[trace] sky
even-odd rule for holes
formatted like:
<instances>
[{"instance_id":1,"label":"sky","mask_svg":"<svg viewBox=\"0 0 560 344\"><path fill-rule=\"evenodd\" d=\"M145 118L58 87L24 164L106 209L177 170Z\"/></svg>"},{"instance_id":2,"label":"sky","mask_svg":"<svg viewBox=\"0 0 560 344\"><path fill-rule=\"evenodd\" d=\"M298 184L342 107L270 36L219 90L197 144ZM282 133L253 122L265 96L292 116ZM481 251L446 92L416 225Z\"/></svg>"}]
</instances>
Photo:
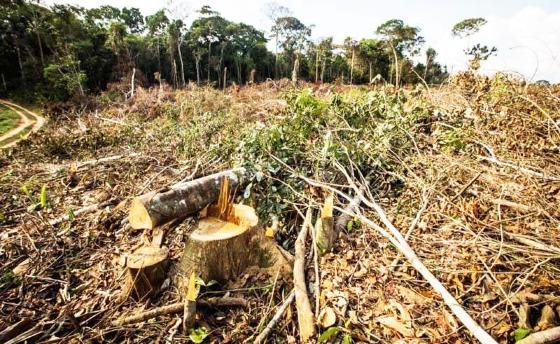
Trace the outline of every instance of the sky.
<instances>
[{"instance_id":1,"label":"sky","mask_svg":"<svg viewBox=\"0 0 560 344\"><path fill-rule=\"evenodd\" d=\"M498 47L498 53L483 64L481 72L491 74L499 70L519 73L529 80L535 81L543 79L556 83L560 83L560 0L394 0L388 1L368 0L276 0L275 2L290 9L292 13L307 25L313 25L313 40L333 36L336 42L341 43L347 35L357 39L375 37L375 28L387 20L395 18L401 19L409 25L419 27L426 41L425 48L432 47L438 52L437 60L452 72L466 69L467 59L463 51L475 42ZM227 19L238 22L245 22L265 31L271 26L265 10L268 1L250 0L174 0L172 7L179 8L192 20L197 16L196 11L203 5L209 5ZM69 3L86 7L109 5L117 7L138 7L145 16L167 6L170 0L44 0L47 4L60 3ZM450 31L454 24L464 19L483 16L489 22L480 32L466 39L453 38Z\"/></svg>"}]
</instances>

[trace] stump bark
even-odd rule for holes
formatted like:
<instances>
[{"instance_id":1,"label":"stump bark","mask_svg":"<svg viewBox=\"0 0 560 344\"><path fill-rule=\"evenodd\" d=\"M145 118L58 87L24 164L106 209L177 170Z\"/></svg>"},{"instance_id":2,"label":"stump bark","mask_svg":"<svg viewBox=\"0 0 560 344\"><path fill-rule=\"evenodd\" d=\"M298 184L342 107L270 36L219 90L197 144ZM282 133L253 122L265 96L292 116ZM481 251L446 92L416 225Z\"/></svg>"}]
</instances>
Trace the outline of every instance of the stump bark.
<instances>
[{"instance_id":1,"label":"stump bark","mask_svg":"<svg viewBox=\"0 0 560 344\"><path fill-rule=\"evenodd\" d=\"M175 184L168 189L160 192L153 191L135 198L132 202L128 217L131 228L136 229L152 229L157 226L178 218L184 217L195 214L210 204L216 201L220 193L220 186L224 177L228 177L231 188L237 186L239 182L239 177L244 173L244 169L235 169L217 173L187 182Z\"/></svg>"},{"instance_id":2,"label":"stump bark","mask_svg":"<svg viewBox=\"0 0 560 344\"><path fill-rule=\"evenodd\" d=\"M236 278L249 266L262 265L264 259L262 250L259 245L262 235L257 216L254 209L245 205L233 204L229 217L225 219L219 219L219 207L211 206L208 210L208 217L201 219L198 224L197 229L193 231L188 240L185 247L180 268L181 276L189 276L193 272L205 281L213 280L223 283Z\"/></svg>"}]
</instances>

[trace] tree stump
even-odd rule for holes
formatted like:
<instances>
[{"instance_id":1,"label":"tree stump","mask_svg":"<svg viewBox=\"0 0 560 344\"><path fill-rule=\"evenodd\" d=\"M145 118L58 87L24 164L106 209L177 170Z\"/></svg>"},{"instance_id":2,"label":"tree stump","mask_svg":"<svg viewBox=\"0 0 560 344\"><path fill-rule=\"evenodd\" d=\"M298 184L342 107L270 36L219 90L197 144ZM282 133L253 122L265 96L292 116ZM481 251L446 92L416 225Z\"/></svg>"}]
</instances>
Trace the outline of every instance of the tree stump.
<instances>
[{"instance_id":1,"label":"tree stump","mask_svg":"<svg viewBox=\"0 0 560 344\"><path fill-rule=\"evenodd\" d=\"M127 268L126 289L125 287L126 294L130 294L134 299L141 300L153 296L159 289L162 283L165 279L168 265L168 249L164 247L162 248L154 246L143 246L138 249L128 256L126 264Z\"/></svg>"},{"instance_id":2,"label":"tree stump","mask_svg":"<svg viewBox=\"0 0 560 344\"><path fill-rule=\"evenodd\" d=\"M262 233L257 216L254 209L246 205L232 204L230 213L225 219L221 219L219 206L211 206L208 210L208 217L201 219L189 238L185 248L180 268L182 276L188 277L193 272L205 281L215 280L221 283L237 278L248 266L266 264L265 252L260 248L259 243L262 237Z\"/></svg>"}]
</instances>

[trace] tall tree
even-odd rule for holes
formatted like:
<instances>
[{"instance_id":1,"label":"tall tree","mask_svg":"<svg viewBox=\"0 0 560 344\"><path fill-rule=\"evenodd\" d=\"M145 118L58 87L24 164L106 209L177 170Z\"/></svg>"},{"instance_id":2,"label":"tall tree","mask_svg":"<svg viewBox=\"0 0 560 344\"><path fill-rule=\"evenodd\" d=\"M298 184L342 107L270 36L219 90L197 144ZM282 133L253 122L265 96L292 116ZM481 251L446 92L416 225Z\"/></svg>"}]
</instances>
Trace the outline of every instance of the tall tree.
<instances>
[{"instance_id":1,"label":"tall tree","mask_svg":"<svg viewBox=\"0 0 560 344\"><path fill-rule=\"evenodd\" d=\"M469 64L469 68L475 71L479 69L482 61L486 61L491 56L497 53L497 48L493 46L484 45L480 43L477 43L464 50L465 54L470 57ZM452 35L461 38L465 38L473 35L480 31L481 28L487 24L487 20L483 18L468 18L454 25L452 29Z\"/></svg>"},{"instance_id":2,"label":"tall tree","mask_svg":"<svg viewBox=\"0 0 560 344\"><path fill-rule=\"evenodd\" d=\"M395 77L395 86L399 87L400 82L399 77L399 56L404 57L405 51L411 55L417 54L421 45L425 42L423 37L419 35L420 30L419 28L406 25L401 19L392 19L380 25L375 32L382 37L387 43L393 53Z\"/></svg>"}]
</instances>

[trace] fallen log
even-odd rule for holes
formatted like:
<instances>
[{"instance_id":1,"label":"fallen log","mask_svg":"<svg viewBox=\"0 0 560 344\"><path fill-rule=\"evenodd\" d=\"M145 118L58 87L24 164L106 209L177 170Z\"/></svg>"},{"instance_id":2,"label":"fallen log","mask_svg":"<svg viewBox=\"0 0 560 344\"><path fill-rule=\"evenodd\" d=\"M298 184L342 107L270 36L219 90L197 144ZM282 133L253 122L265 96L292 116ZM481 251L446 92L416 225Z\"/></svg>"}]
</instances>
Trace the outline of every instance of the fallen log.
<instances>
[{"instance_id":1,"label":"fallen log","mask_svg":"<svg viewBox=\"0 0 560 344\"><path fill-rule=\"evenodd\" d=\"M153 191L137 197L133 200L130 208L128 217L130 225L133 229L152 229L157 226L165 223L177 218L184 217L195 214L210 204L217 200L220 192L220 185L223 178L227 176L230 181L231 186L235 187L239 182L239 177L244 174L244 169L240 168L217 173L187 182L175 184L166 190L160 191Z\"/></svg>"},{"instance_id":2,"label":"fallen log","mask_svg":"<svg viewBox=\"0 0 560 344\"><path fill-rule=\"evenodd\" d=\"M121 326L141 322L163 315L177 314L184 310L184 302L178 302L170 305L159 307L130 316L112 321L111 326ZM217 297L215 298L210 298L206 300L197 300L196 305L201 307L212 308L214 307L219 308L235 307L248 308L248 303L245 299L230 297Z\"/></svg>"}]
</instances>

